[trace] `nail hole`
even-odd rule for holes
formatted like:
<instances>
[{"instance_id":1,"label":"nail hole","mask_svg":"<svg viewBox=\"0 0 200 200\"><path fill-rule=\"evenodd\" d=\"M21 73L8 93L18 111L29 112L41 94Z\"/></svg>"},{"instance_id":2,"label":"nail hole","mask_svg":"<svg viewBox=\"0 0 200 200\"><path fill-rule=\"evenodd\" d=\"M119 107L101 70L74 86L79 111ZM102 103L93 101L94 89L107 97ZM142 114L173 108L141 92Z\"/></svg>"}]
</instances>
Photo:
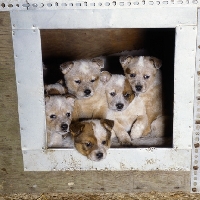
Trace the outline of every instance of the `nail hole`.
<instances>
[{"instance_id":1,"label":"nail hole","mask_svg":"<svg viewBox=\"0 0 200 200\"><path fill-rule=\"evenodd\" d=\"M22 4L22 6L28 8L30 5L31 4Z\"/></svg>"},{"instance_id":2,"label":"nail hole","mask_svg":"<svg viewBox=\"0 0 200 200\"><path fill-rule=\"evenodd\" d=\"M1 5L2 8L5 8L5 4L3 2Z\"/></svg>"}]
</instances>

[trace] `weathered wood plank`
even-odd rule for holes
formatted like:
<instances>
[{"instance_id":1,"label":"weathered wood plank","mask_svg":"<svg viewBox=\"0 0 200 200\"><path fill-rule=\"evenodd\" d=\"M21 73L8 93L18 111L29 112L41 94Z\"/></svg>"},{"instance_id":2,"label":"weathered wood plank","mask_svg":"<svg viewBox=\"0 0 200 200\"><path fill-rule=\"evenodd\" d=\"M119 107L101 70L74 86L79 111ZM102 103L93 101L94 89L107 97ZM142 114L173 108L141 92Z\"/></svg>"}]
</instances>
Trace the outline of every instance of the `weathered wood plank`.
<instances>
[{"instance_id":1,"label":"weathered wood plank","mask_svg":"<svg viewBox=\"0 0 200 200\"><path fill-rule=\"evenodd\" d=\"M162 171L152 171L147 172L131 171L114 172L104 171L83 171L49 172L23 172L23 161L20 146L20 139L19 124L17 106L17 96L15 78L13 54L10 20L8 12L0 12L0 114L0 193L47 193L51 192L78 193L89 192L98 193L107 192L128 193L132 192L165 191L190 191L190 172L177 171L177 172L170 171L166 172Z\"/></svg>"}]
</instances>

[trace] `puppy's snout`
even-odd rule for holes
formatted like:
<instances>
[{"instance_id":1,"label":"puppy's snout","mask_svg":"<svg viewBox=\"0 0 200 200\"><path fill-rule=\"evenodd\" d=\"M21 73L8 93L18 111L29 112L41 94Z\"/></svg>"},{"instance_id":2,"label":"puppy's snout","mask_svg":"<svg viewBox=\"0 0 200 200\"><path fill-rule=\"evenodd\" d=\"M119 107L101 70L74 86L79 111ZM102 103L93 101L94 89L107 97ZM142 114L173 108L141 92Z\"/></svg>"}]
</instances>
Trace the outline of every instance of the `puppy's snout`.
<instances>
[{"instance_id":1,"label":"puppy's snout","mask_svg":"<svg viewBox=\"0 0 200 200\"><path fill-rule=\"evenodd\" d=\"M68 127L68 124L64 123L61 124L61 128L63 131L67 131Z\"/></svg>"},{"instance_id":2,"label":"puppy's snout","mask_svg":"<svg viewBox=\"0 0 200 200\"><path fill-rule=\"evenodd\" d=\"M125 105L121 103L117 103L116 106L118 110L121 110L124 106Z\"/></svg>"},{"instance_id":3,"label":"puppy's snout","mask_svg":"<svg viewBox=\"0 0 200 200\"><path fill-rule=\"evenodd\" d=\"M141 91L142 90L142 86L141 85L137 85L135 86L136 90L137 91Z\"/></svg>"},{"instance_id":4,"label":"puppy's snout","mask_svg":"<svg viewBox=\"0 0 200 200\"><path fill-rule=\"evenodd\" d=\"M103 157L103 153L102 152L98 152L96 155L96 156L99 160Z\"/></svg>"},{"instance_id":5,"label":"puppy's snout","mask_svg":"<svg viewBox=\"0 0 200 200\"><path fill-rule=\"evenodd\" d=\"M90 95L91 91L92 90L86 89L84 92L86 96Z\"/></svg>"}]
</instances>

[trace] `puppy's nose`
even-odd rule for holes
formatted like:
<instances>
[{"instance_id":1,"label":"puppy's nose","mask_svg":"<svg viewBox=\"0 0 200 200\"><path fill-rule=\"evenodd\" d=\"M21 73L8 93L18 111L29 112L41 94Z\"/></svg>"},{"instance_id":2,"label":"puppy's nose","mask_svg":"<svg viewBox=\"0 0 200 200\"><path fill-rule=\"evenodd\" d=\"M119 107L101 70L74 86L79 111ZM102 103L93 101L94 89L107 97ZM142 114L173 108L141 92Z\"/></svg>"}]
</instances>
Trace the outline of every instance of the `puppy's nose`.
<instances>
[{"instance_id":1,"label":"puppy's nose","mask_svg":"<svg viewBox=\"0 0 200 200\"><path fill-rule=\"evenodd\" d=\"M141 91L142 90L142 86L140 85L136 85L135 87L137 91Z\"/></svg>"},{"instance_id":2,"label":"puppy's nose","mask_svg":"<svg viewBox=\"0 0 200 200\"><path fill-rule=\"evenodd\" d=\"M83 92L87 95L89 95L91 92L91 90L87 89Z\"/></svg>"},{"instance_id":3,"label":"puppy's nose","mask_svg":"<svg viewBox=\"0 0 200 200\"><path fill-rule=\"evenodd\" d=\"M99 152L96 154L96 156L99 160L100 159L103 157L103 153Z\"/></svg>"},{"instance_id":4,"label":"puppy's nose","mask_svg":"<svg viewBox=\"0 0 200 200\"><path fill-rule=\"evenodd\" d=\"M61 128L64 132L65 131L68 129L68 124L64 123L61 124Z\"/></svg>"},{"instance_id":5,"label":"puppy's nose","mask_svg":"<svg viewBox=\"0 0 200 200\"><path fill-rule=\"evenodd\" d=\"M121 110L124 106L125 105L121 103L117 103L116 106L118 110Z\"/></svg>"}]
</instances>

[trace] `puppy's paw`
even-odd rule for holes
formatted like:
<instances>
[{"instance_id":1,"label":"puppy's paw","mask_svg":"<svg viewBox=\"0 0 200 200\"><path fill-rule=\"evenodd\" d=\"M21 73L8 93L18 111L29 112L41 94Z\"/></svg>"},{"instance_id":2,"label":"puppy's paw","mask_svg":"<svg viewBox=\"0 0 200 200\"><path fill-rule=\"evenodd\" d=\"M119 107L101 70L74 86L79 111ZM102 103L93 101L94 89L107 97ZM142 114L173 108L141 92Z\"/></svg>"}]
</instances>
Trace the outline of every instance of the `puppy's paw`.
<instances>
[{"instance_id":1,"label":"puppy's paw","mask_svg":"<svg viewBox=\"0 0 200 200\"><path fill-rule=\"evenodd\" d=\"M131 138L128 136L124 137L122 137L118 138L121 145L124 146L131 146L132 145Z\"/></svg>"},{"instance_id":2,"label":"puppy's paw","mask_svg":"<svg viewBox=\"0 0 200 200\"><path fill-rule=\"evenodd\" d=\"M143 132L140 130L132 130L130 136L132 141L133 140L141 137Z\"/></svg>"}]
</instances>

